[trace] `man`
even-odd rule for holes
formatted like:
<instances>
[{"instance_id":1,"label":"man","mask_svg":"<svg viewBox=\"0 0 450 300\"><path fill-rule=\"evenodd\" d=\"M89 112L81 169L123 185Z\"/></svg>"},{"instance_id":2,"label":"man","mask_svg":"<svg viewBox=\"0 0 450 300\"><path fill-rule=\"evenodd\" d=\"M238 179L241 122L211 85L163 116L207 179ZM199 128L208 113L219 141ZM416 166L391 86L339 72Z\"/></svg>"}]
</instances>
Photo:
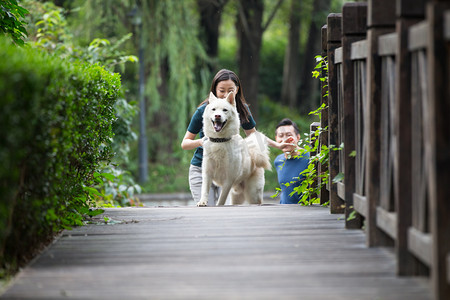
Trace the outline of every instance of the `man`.
<instances>
[{"instance_id":1,"label":"man","mask_svg":"<svg viewBox=\"0 0 450 300\"><path fill-rule=\"evenodd\" d=\"M277 143L285 142L293 144L292 150L279 155L275 159L274 164L276 169L281 190L280 199L280 204L297 204L300 200L302 196L301 194L295 193L291 196L289 195L293 192L294 188L300 186L305 176L299 174L308 167L309 161L309 153L307 153L300 155L299 150L298 143L300 139L300 134L297 124L286 118L281 120L276 127L275 134L275 139ZM289 182L289 186L285 185Z\"/></svg>"}]
</instances>

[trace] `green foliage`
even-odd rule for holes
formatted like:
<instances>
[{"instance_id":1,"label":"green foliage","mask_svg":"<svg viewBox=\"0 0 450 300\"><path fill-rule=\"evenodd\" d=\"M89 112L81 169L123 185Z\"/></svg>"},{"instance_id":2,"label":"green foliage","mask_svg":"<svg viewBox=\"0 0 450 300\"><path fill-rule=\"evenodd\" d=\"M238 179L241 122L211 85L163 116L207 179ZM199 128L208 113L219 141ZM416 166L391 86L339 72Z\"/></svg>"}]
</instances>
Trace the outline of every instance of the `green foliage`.
<instances>
[{"instance_id":1,"label":"green foliage","mask_svg":"<svg viewBox=\"0 0 450 300\"><path fill-rule=\"evenodd\" d=\"M96 205L103 207L132 206L137 206L141 205L136 195L140 193L142 189L140 185L136 184L128 172L109 164L101 169L105 172L101 173L95 172L94 175L95 186L86 189L91 193L91 197L94 201Z\"/></svg>"},{"instance_id":2,"label":"green foliage","mask_svg":"<svg viewBox=\"0 0 450 300\"><path fill-rule=\"evenodd\" d=\"M302 184L294 188L292 194L296 193L303 196L302 197L298 204L307 205L315 203L319 203L320 199L316 197L320 195L320 191L322 187L328 184L329 178L329 173L327 167L325 172L318 174L318 166L320 165L326 167L329 161L329 151L336 151L342 149L331 145L329 147L320 143L319 137L323 134L327 134L327 128L318 127L314 132L308 133L304 133L304 138L299 141L300 151L299 155L302 155L306 153L310 153L310 162L306 170L302 171L299 175L303 175L305 178L302 183ZM327 83L328 73L328 64L326 58L320 56L316 56L317 65L312 73L313 77L325 82L325 88ZM309 113L321 119L321 111L329 108L322 104L319 108ZM296 183L294 181L289 184Z\"/></svg>"},{"instance_id":3,"label":"green foliage","mask_svg":"<svg viewBox=\"0 0 450 300\"><path fill-rule=\"evenodd\" d=\"M114 71L118 65L123 72L125 62L137 62L137 57L125 54L121 47L131 38L131 34L126 35L117 41L113 42L103 38L95 38L87 47L77 46L73 41L73 36L70 32L65 16L67 12L62 8L58 7L51 2L40 3L31 0L25 2L32 7L35 13L29 22L36 24L30 29L31 45L44 50L53 55L72 61L84 61L90 64L99 64L109 71ZM111 145L114 155L112 164L102 165L98 171L103 174L109 173L112 177L108 180L94 182L97 190L102 192L101 196L91 193L91 198L96 200L98 205L115 205L119 206L137 204L134 192L140 192L141 188L135 183L130 173L121 169L128 163L129 144L138 138L132 130L132 124L137 111L136 102L128 102L122 98L118 98L114 106L116 120L113 124L114 136ZM89 188L88 192L93 192Z\"/></svg>"},{"instance_id":4,"label":"green foliage","mask_svg":"<svg viewBox=\"0 0 450 300\"><path fill-rule=\"evenodd\" d=\"M198 19L195 13L196 1L167 1L147 0L142 2L142 14L143 28L152 28L144 32L144 41L146 52L146 68L148 72L146 79L146 94L148 98L148 116L150 120L150 129L147 133L149 138L149 156L155 158L155 161L162 162L173 158L172 154L174 148L179 149L180 141L184 135L190 118L194 110L208 95L208 87L212 78L205 63L208 58L198 37Z\"/></svg>"},{"instance_id":5,"label":"green foliage","mask_svg":"<svg viewBox=\"0 0 450 300\"><path fill-rule=\"evenodd\" d=\"M169 162L165 164L154 164L150 165L149 179L147 183L144 187L147 192L162 193L185 192L189 192L188 178L189 164L190 166L189 160L185 162L176 164Z\"/></svg>"},{"instance_id":6,"label":"green foliage","mask_svg":"<svg viewBox=\"0 0 450 300\"><path fill-rule=\"evenodd\" d=\"M261 50L261 62L259 71L260 77L260 83L259 94L267 96L271 99L279 99L281 92L283 72L285 48L286 48L287 42L286 36L284 36L278 31L269 38L265 38Z\"/></svg>"},{"instance_id":7,"label":"green foliage","mask_svg":"<svg viewBox=\"0 0 450 300\"><path fill-rule=\"evenodd\" d=\"M25 28L26 23L22 20L29 12L28 10L22 7L18 4L17 0L2 0L2 3L0 5L0 31L4 33L9 36L13 40L15 44L22 46L25 44L24 40L27 35L27 31Z\"/></svg>"},{"instance_id":8,"label":"green foliage","mask_svg":"<svg viewBox=\"0 0 450 300\"><path fill-rule=\"evenodd\" d=\"M298 112L292 110L287 107L283 106L276 102L271 100L267 97L262 97L259 107L259 119L257 123L257 129L273 139L275 135L275 127L282 119L288 117L297 124L301 132L309 131L309 127L313 119L310 117L301 116ZM277 174L275 170L267 171L265 173L266 182L265 180L265 191L275 191L278 187ZM282 153L280 150L270 147L270 153L271 161L274 161L276 156Z\"/></svg>"},{"instance_id":9,"label":"green foliage","mask_svg":"<svg viewBox=\"0 0 450 300\"><path fill-rule=\"evenodd\" d=\"M99 167L101 162L111 161L112 151L113 124L116 118L114 106L121 93L120 77L105 70L101 66L67 62L32 48L18 49L0 38L0 121L0 140L2 144L0 148L0 159L3 165L0 171L0 191L2 198L0 205L0 268L15 268L18 260L46 237L63 228L81 224L84 216L99 213L92 211L94 191L90 188L96 184L94 173Z\"/></svg>"}]
</instances>

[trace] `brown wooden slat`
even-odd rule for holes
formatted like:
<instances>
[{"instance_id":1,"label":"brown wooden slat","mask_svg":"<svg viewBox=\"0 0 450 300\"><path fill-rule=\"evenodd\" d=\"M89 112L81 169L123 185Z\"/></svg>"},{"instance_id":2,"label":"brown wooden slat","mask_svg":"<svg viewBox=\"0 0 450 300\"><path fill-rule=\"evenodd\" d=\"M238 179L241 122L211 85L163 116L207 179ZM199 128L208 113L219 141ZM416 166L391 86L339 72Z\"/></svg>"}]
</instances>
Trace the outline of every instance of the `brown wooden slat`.
<instances>
[{"instance_id":1,"label":"brown wooden slat","mask_svg":"<svg viewBox=\"0 0 450 300\"><path fill-rule=\"evenodd\" d=\"M351 59L354 60L364 59L367 58L367 42L366 40L363 40L359 41L352 43L351 54Z\"/></svg>"},{"instance_id":2,"label":"brown wooden slat","mask_svg":"<svg viewBox=\"0 0 450 300\"><path fill-rule=\"evenodd\" d=\"M364 133L365 127L365 123L368 117L367 114L367 110L366 91L367 93L366 84L367 79L366 72L366 60L358 60L354 62L355 72L355 139L355 148L356 152L355 163L355 193L365 197L366 192L365 187L367 143L368 137Z\"/></svg>"},{"instance_id":3,"label":"brown wooden slat","mask_svg":"<svg viewBox=\"0 0 450 300\"><path fill-rule=\"evenodd\" d=\"M392 26L393 22L395 19L396 5L396 1L376 0L368 0L369 5L368 6L368 17L367 26L370 28L388 27Z\"/></svg>"},{"instance_id":4,"label":"brown wooden slat","mask_svg":"<svg viewBox=\"0 0 450 300\"><path fill-rule=\"evenodd\" d=\"M338 47L340 48L335 49L335 53L334 62L336 64L342 63L342 47Z\"/></svg>"},{"instance_id":5,"label":"brown wooden slat","mask_svg":"<svg viewBox=\"0 0 450 300\"><path fill-rule=\"evenodd\" d=\"M328 137L329 145L338 145L338 94L338 75L335 55L335 50L341 46L341 38L342 32L341 28L342 14L330 14L327 18L327 54L329 63L328 66L328 83L329 87L328 108ZM342 207L342 201L337 194L337 186L332 183L332 179L339 174L339 164L338 153L335 151L329 151L329 180L327 186L329 192L330 206L330 213L341 213L344 211Z\"/></svg>"},{"instance_id":6,"label":"brown wooden slat","mask_svg":"<svg viewBox=\"0 0 450 300\"><path fill-rule=\"evenodd\" d=\"M418 173L412 171L414 164L419 161L412 158L412 148L417 147L420 143L420 139L412 138L413 133L417 130L416 126L420 126L420 121L416 118L412 116L412 98L418 96L413 94L411 87L413 86L412 79L411 55L408 49L408 41L409 27L423 20L420 18L413 18L400 13L400 17L397 21L396 25L398 36L398 52L396 55L396 71L398 75L396 83L397 89L396 100L397 98L395 110L397 117L395 121L398 132L395 154L395 159L399 167L395 169L395 186L400 187L395 190L395 197L397 205L398 221L398 234L396 242L396 254L398 259L397 268L399 275L428 275L428 268L409 251L408 244L408 235L409 229L412 224L413 199L416 195L412 192L416 185L412 183L413 177L417 179Z\"/></svg>"},{"instance_id":7,"label":"brown wooden slat","mask_svg":"<svg viewBox=\"0 0 450 300\"><path fill-rule=\"evenodd\" d=\"M365 220L367 236L367 244L371 246L388 246L392 245L392 241L389 236L377 227L377 207L379 206L380 188L380 169L381 119L381 60L378 54L378 37L395 31L395 18L392 18L392 9L387 13L390 16L388 24L374 22L370 23L367 34L367 46L368 50L367 63L367 118L364 123L365 136L367 136L366 190L366 194L368 206L368 215ZM381 1L368 1L369 11L368 20L379 20L384 16L372 14L381 14L385 13L383 7L392 7L392 1L386 0Z\"/></svg>"},{"instance_id":8,"label":"brown wooden slat","mask_svg":"<svg viewBox=\"0 0 450 300\"><path fill-rule=\"evenodd\" d=\"M398 0L396 1L397 5L396 10L397 10L397 14L398 16L411 18L411 17L418 18L423 18L423 17L425 13L425 5L428 0L414 0L414 3L411 3L411 0Z\"/></svg>"},{"instance_id":9,"label":"brown wooden slat","mask_svg":"<svg viewBox=\"0 0 450 300\"><path fill-rule=\"evenodd\" d=\"M410 29L409 36L408 41L409 39L408 48L411 51L426 48L428 42L428 38L429 26L427 21L423 21L413 26Z\"/></svg>"},{"instance_id":10,"label":"brown wooden slat","mask_svg":"<svg viewBox=\"0 0 450 300\"><path fill-rule=\"evenodd\" d=\"M321 132L319 137L320 143L320 149L322 149L322 146L328 146L328 106L328 96L325 95L328 93L328 81L321 81L321 104L326 107L321 113L321 117L320 121L322 130L326 130ZM322 56L325 58L327 55L328 47L328 43L327 36L328 38L327 29L327 25L324 25L321 32L322 36ZM320 204L329 203L329 192L325 186L321 186L319 198L320 198ZM321 165L319 162L318 167L318 174L323 175L328 174L328 164ZM322 77L327 79L328 75L328 70L322 69ZM322 176L319 179L319 184L322 185Z\"/></svg>"},{"instance_id":11,"label":"brown wooden slat","mask_svg":"<svg viewBox=\"0 0 450 300\"><path fill-rule=\"evenodd\" d=\"M379 42L378 47L379 55L382 56L395 55L397 51L398 43L398 37L397 33L391 33L389 34L383 35L379 37Z\"/></svg>"},{"instance_id":12,"label":"brown wooden slat","mask_svg":"<svg viewBox=\"0 0 450 300\"><path fill-rule=\"evenodd\" d=\"M356 194L353 194L353 198L355 210L357 210L359 214L360 214L365 217L366 217L368 213L368 209L367 198L358 194L354 193Z\"/></svg>"},{"instance_id":13,"label":"brown wooden slat","mask_svg":"<svg viewBox=\"0 0 450 300\"><path fill-rule=\"evenodd\" d=\"M430 172L428 179L429 183L430 209L430 231L433 236L432 264L431 275L433 282L434 293L438 299L450 299L450 285L446 279L447 271L446 257L450 251L450 184L450 133L448 126L450 111L450 54L449 43L444 37L444 13L450 9L450 1L432 1L427 6L427 17L429 24L429 29L428 33L429 41L427 56L429 95L427 106L429 110L427 114L428 124L426 139L427 153L426 159Z\"/></svg>"},{"instance_id":14,"label":"brown wooden slat","mask_svg":"<svg viewBox=\"0 0 450 300\"><path fill-rule=\"evenodd\" d=\"M381 207L377 207L377 214L376 218L377 226L380 228L387 234L395 240L397 236L397 217L396 213L391 212L387 211Z\"/></svg>"},{"instance_id":15,"label":"brown wooden slat","mask_svg":"<svg viewBox=\"0 0 450 300\"><path fill-rule=\"evenodd\" d=\"M341 182L336 183L337 185L337 192L339 197L345 202L345 185Z\"/></svg>"},{"instance_id":16,"label":"brown wooden slat","mask_svg":"<svg viewBox=\"0 0 450 300\"><path fill-rule=\"evenodd\" d=\"M394 150L396 146L395 131L395 76L395 63L393 57L387 56L382 58L382 66L381 97L381 135L380 180L380 206L389 211L395 211L394 186L394 174L395 154Z\"/></svg>"},{"instance_id":17,"label":"brown wooden slat","mask_svg":"<svg viewBox=\"0 0 450 300\"><path fill-rule=\"evenodd\" d=\"M432 238L431 234L427 234L420 231L412 227L408 230L408 247L412 253L428 266L431 266L432 262Z\"/></svg>"},{"instance_id":18,"label":"brown wooden slat","mask_svg":"<svg viewBox=\"0 0 450 300\"><path fill-rule=\"evenodd\" d=\"M343 19L347 16L351 17L353 21L343 21L343 35L342 39L343 59L342 67L343 73L343 110L342 129L344 133L342 141L344 145L342 150L344 167L343 167L345 191L345 202L346 228L361 228L362 224L361 215L355 214L353 202L353 195L355 191L355 158L351 153L356 150L355 137L355 88L354 83L356 75L354 63L351 58L352 47L354 43L365 39L366 35L367 13L367 3L356 3L352 4L344 4L343 9Z\"/></svg>"},{"instance_id":19,"label":"brown wooden slat","mask_svg":"<svg viewBox=\"0 0 450 300\"><path fill-rule=\"evenodd\" d=\"M444 17L444 36L447 41L450 41L450 11L446 11Z\"/></svg>"},{"instance_id":20,"label":"brown wooden slat","mask_svg":"<svg viewBox=\"0 0 450 300\"><path fill-rule=\"evenodd\" d=\"M448 254L447 255L447 282L450 283L450 253Z\"/></svg>"}]
</instances>

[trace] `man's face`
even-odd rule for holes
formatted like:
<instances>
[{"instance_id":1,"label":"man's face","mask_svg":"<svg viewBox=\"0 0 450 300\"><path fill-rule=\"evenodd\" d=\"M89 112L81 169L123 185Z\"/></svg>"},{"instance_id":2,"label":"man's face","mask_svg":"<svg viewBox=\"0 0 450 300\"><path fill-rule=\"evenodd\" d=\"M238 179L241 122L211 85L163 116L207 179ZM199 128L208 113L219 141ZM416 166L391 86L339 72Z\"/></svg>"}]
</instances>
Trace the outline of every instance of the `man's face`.
<instances>
[{"instance_id":1,"label":"man's face","mask_svg":"<svg viewBox=\"0 0 450 300\"><path fill-rule=\"evenodd\" d=\"M276 130L276 134L275 138L278 143L284 142L293 143L297 144L300 138L300 134L296 134L294 127L291 125L287 125L285 126L281 126Z\"/></svg>"}]
</instances>

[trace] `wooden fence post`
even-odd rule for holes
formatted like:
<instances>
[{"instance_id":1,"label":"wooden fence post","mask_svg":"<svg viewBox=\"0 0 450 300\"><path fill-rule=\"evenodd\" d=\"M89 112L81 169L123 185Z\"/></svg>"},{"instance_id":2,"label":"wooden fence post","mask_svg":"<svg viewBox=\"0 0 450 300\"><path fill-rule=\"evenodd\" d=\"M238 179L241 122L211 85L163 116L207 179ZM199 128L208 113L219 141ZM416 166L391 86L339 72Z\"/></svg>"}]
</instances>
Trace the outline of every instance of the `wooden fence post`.
<instances>
[{"instance_id":1,"label":"wooden fence post","mask_svg":"<svg viewBox=\"0 0 450 300\"><path fill-rule=\"evenodd\" d=\"M428 119L431 124L428 124L427 141L431 151L427 157L430 167L429 185L430 189L430 205L432 244L432 265L431 276L433 288L436 299L450 299L450 200L450 131L448 127L448 120L450 113L450 21L450 3L445 1L434 1L427 6L427 19L429 23L429 30L428 34L429 44L427 55L429 66L428 70L429 76L429 110Z\"/></svg>"},{"instance_id":2,"label":"wooden fence post","mask_svg":"<svg viewBox=\"0 0 450 300\"><path fill-rule=\"evenodd\" d=\"M366 173L367 201L368 205L366 221L367 241L367 246L393 246L393 241L381 230L377 226L377 209L379 201L380 191L380 160L381 128L380 124L381 114L381 61L378 52L378 36L394 31L393 25L386 24L386 20L394 19L389 15L385 17L386 14L392 14L396 11L394 7L395 2L387 0L383 1L375 0L368 0L368 20L367 47L368 51L367 62L367 107L368 111L366 115L365 124L365 133L368 138L366 169Z\"/></svg>"},{"instance_id":3,"label":"wooden fence post","mask_svg":"<svg viewBox=\"0 0 450 300\"><path fill-rule=\"evenodd\" d=\"M398 228L396 245L397 265L397 275L426 274L426 268L410 252L408 248L408 230L412 223L412 176L414 176L412 169L412 153L411 149L412 142L418 142L412 140L411 131L412 126L411 97L411 57L408 47L408 29L413 25L420 21L424 18L425 8L425 0L416 0L412 6L410 0L397 0L396 4L397 9L396 13L397 17L396 25L397 39L396 62L396 90L395 123L397 141L395 152L395 158L397 167L394 170L395 199L397 210L397 228Z\"/></svg>"},{"instance_id":4,"label":"wooden fence post","mask_svg":"<svg viewBox=\"0 0 450 300\"><path fill-rule=\"evenodd\" d=\"M329 87L328 106L328 130L329 134L328 145L333 145L338 146L338 105L337 72L334 64L335 56L335 50L341 46L341 22L342 14L328 14L327 23L327 46L328 68L328 83ZM343 207L344 203L338 196L337 191L337 186L331 182L339 173L339 154L335 151L329 150L329 188L330 210L331 213L343 213L344 211Z\"/></svg>"},{"instance_id":5,"label":"wooden fence post","mask_svg":"<svg viewBox=\"0 0 450 300\"><path fill-rule=\"evenodd\" d=\"M343 120L339 120L343 125L343 136L344 148L340 151L343 151L343 159L345 166L344 180L345 192L345 210L346 228L360 228L362 224L362 219L358 213L354 217L349 218L354 209L353 204L353 194L355 191L355 159L351 154L355 149L355 128L354 79L354 69L351 57L351 51L352 43L364 39L366 35L367 13L367 3L347 3L343 6L342 13L342 46L343 102Z\"/></svg>"},{"instance_id":6,"label":"wooden fence post","mask_svg":"<svg viewBox=\"0 0 450 300\"><path fill-rule=\"evenodd\" d=\"M324 25L321 32L322 36L322 57L326 58L327 54L327 50L328 46L327 41L327 25ZM326 95L328 88L328 82L322 80L321 85L321 104L325 104L326 108L328 105L328 98ZM322 186L320 190L320 204L326 204L329 200L329 192L326 186ZM321 111L321 127L323 131L328 125L328 108ZM328 146L328 134L329 130L328 129L320 134L320 141L319 143L320 147L324 145ZM321 165L319 162L318 174L322 175L324 173L328 171L328 165ZM324 78L328 76L327 71L323 70L322 73L322 77ZM321 183L321 179L319 177L319 184ZM318 149L319 152L322 149Z\"/></svg>"}]
</instances>

